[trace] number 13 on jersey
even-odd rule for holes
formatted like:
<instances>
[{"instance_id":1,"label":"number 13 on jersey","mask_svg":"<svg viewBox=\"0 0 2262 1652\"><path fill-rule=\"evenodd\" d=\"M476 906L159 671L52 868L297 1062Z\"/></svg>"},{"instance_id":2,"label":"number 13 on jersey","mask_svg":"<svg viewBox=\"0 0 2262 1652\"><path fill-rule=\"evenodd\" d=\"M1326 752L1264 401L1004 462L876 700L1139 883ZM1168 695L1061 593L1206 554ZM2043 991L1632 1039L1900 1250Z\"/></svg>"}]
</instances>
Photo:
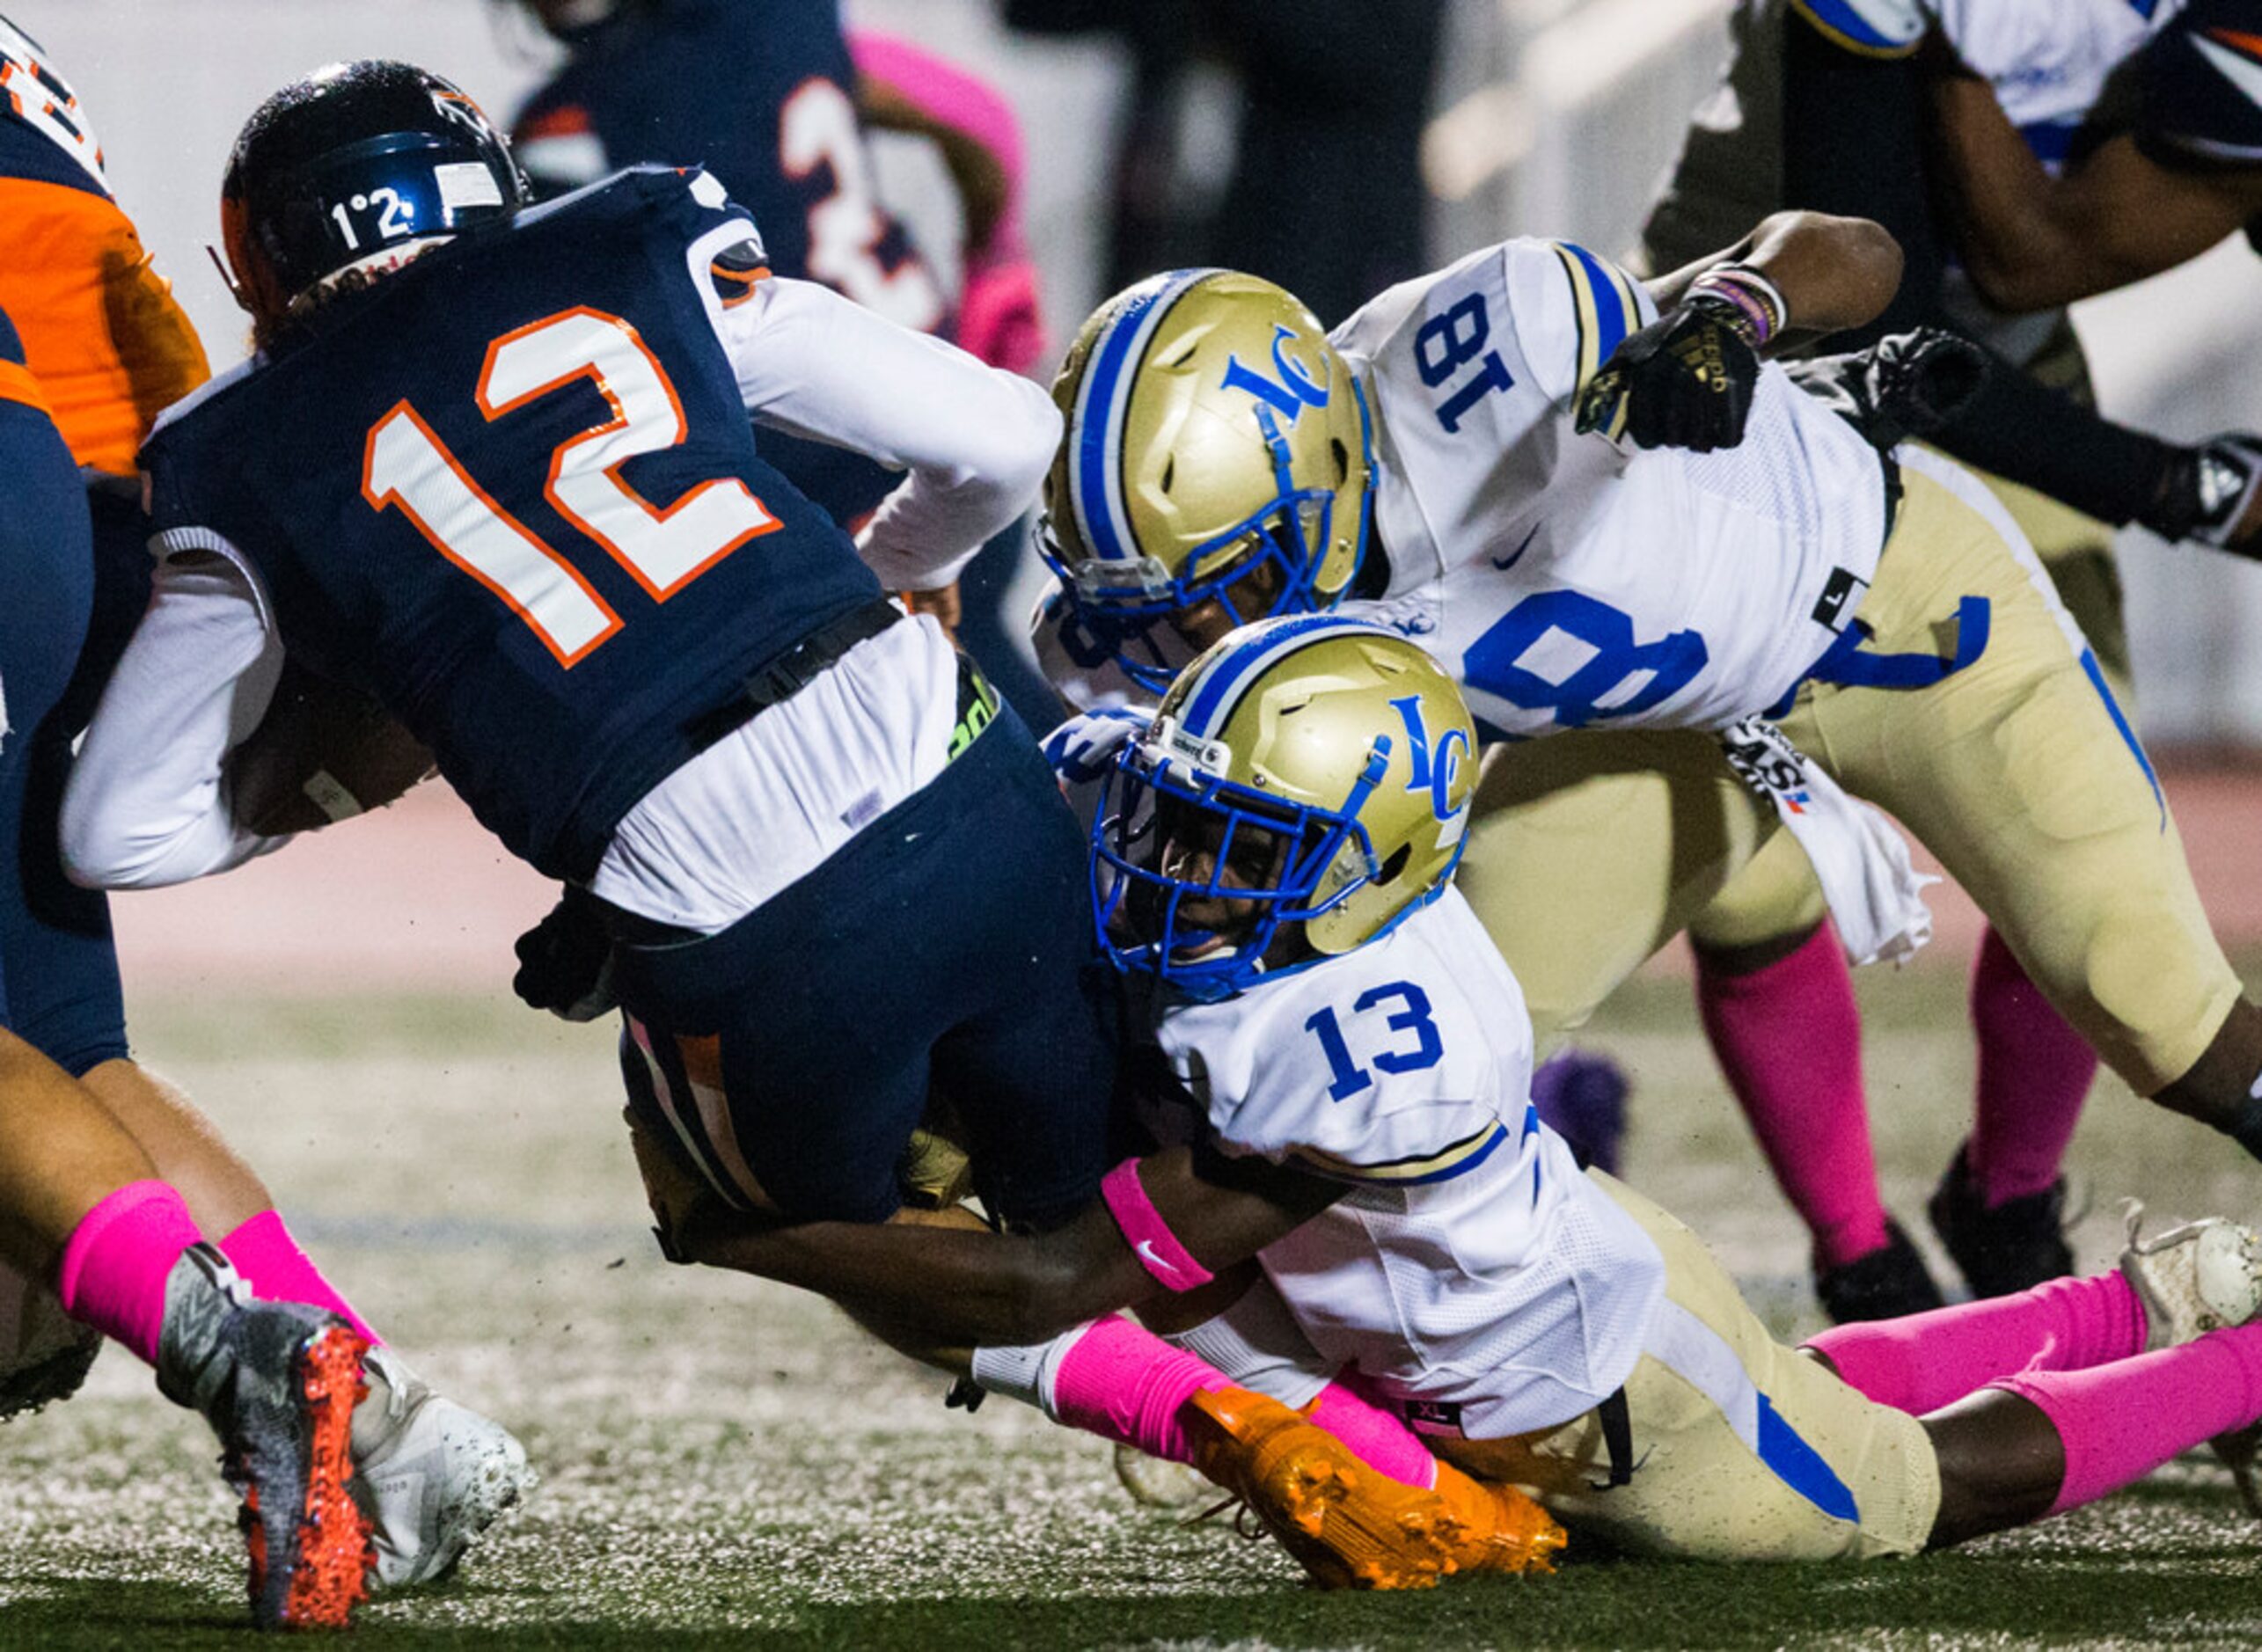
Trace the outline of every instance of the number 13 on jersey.
<instances>
[{"instance_id":1,"label":"number 13 on jersey","mask_svg":"<svg viewBox=\"0 0 2262 1652\"><path fill-rule=\"evenodd\" d=\"M586 376L610 406L611 417L555 447L544 493L556 510L617 561L655 602L663 602L740 545L781 525L743 482L733 477L698 484L664 508L641 497L619 473L627 459L682 443L687 433L681 401L663 368L627 320L580 306L514 330L490 344L476 391L480 411L491 421ZM620 618L577 568L501 506L466 471L409 402L404 398L370 428L365 446L362 493L374 510L399 508L440 554L494 593L531 627L561 666L571 668L620 628Z\"/></svg>"}]
</instances>

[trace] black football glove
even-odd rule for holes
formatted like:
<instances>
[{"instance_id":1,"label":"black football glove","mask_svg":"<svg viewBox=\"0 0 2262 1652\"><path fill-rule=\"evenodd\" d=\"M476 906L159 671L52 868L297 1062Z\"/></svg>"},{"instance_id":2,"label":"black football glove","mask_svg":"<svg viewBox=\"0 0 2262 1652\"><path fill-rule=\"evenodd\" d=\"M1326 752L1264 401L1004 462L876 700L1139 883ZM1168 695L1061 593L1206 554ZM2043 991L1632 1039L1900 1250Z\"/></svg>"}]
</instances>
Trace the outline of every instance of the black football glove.
<instances>
[{"instance_id":1,"label":"black football glove","mask_svg":"<svg viewBox=\"0 0 2262 1652\"><path fill-rule=\"evenodd\" d=\"M513 978L513 990L525 1004L576 1023L594 1020L616 1007L618 1001L612 988L613 956L611 938L587 895L570 886L553 910L514 943L520 966Z\"/></svg>"},{"instance_id":2,"label":"black football glove","mask_svg":"<svg viewBox=\"0 0 2262 1652\"><path fill-rule=\"evenodd\" d=\"M1851 421L1874 446L1887 451L1905 439L1931 436L1966 409L1986 384L1992 369L1987 352L1974 342L1943 329L1923 327L1887 336L1859 352L1817 357L1791 365L1788 370L1794 382Z\"/></svg>"},{"instance_id":3,"label":"black football glove","mask_svg":"<svg viewBox=\"0 0 2262 1652\"><path fill-rule=\"evenodd\" d=\"M2170 541L2187 538L2243 556L2262 559L2262 533L2239 533L2262 479L2262 438L2244 433L2227 433L2176 452L2152 508L2138 518L2141 524Z\"/></svg>"},{"instance_id":4,"label":"black football glove","mask_svg":"<svg viewBox=\"0 0 2262 1652\"><path fill-rule=\"evenodd\" d=\"M1741 442L1759 378L1760 361L1743 333L1748 325L1739 311L1725 300L1699 295L1625 340L1592 381L1578 403L1576 428L1580 433L1608 429L1621 403L1625 413L1624 434L1643 448L1673 446L1704 453Z\"/></svg>"}]
</instances>

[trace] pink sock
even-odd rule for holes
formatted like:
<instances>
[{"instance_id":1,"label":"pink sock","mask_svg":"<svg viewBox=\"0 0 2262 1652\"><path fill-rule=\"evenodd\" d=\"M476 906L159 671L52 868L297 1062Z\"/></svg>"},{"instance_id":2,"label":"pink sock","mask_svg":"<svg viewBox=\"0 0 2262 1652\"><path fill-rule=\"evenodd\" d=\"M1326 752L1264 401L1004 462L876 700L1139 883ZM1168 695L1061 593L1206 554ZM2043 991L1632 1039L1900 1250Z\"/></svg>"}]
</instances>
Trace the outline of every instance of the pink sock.
<instances>
[{"instance_id":1,"label":"pink sock","mask_svg":"<svg viewBox=\"0 0 2262 1652\"><path fill-rule=\"evenodd\" d=\"M2262 1325L2214 1331L2187 1344L2086 1370L2044 1371L2002 1378L1991 1385L2024 1397L2045 1413L2061 1437L2067 1466L2060 1491L2049 1512L2055 1514L2105 1496L2202 1441L2254 1422L2262 1413Z\"/></svg>"},{"instance_id":2,"label":"pink sock","mask_svg":"<svg viewBox=\"0 0 2262 1652\"><path fill-rule=\"evenodd\" d=\"M1976 958L1969 1000L1979 1047L1974 1125L1965 1157L1988 1206L2047 1190L2055 1181L2099 1062L2093 1049L2033 985L1995 930L1988 928Z\"/></svg>"},{"instance_id":3,"label":"pink sock","mask_svg":"<svg viewBox=\"0 0 2262 1652\"><path fill-rule=\"evenodd\" d=\"M184 1250L202 1237L178 1192L166 1182L147 1179L119 1188L88 1212L66 1240L58 1268L57 1291L65 1312L125 1345L154 1366L165 1312L166 1279Z\"/></svg>"},{"instance_id":4,"label":"pink sock","mask_svg":"<svg viewBox=\"0 0 2262 1652\"><path fill-rule=\"evenodd\" d=\"M218 1246L261 1300L302 1303L327 1310L347 1319L372 1346L383 1346L383 1341L360 1317L295 1241L277 1210L268 1210L248 1220L218 1241Z\"/></svg>"},{"instance_id":5,"label":"pink sock","mask_svg":"<svg viewBox=\"0 0 2262 1652\"><path fill-rule=\"evenodd\" d=\"M1396 1481L1426 1489L1436 1484L1436 1458L1399 1416L1377 1406L1339 1378L1324 1388L1307 1413L1315 1424L1341 1441L1370 1468Z\"/></svg>"},{"instance_id":6,"label":"pink sock","mask_svg":"<svg viewBox=\"0 0 2262 1652\"><path fill-rule=\"evenodd\" d=\"M2146 1346L2147 1318L2135 1291L2118 1271L2088 1277L2056 1279L2013 1296L1978 1300L1889 1320L1838 1326L1805 1344L1827 1358L1843 1380L1871 1400L1920 1416L2016 1374L2076 1371L2129 1359Z\"/></svg>"},{"instance_id":7,"label":"pink sock","mask_svg":"<svg viewBox=\"0 0 2262 1652\"><path fill-rule=\"evenodd\" d=\"M1781 1188L1812 1232L1818 1266L1834 1268L1883 1246L1888 1239L1867 1120L1862 1073L1859 1020L1846 963L1834 932L1826 922L1796 952L1756 971L1734 976L1709 966L1703 950L1697 951L1697 997L1704 1027L1726 1080L1743 1108Z\"/></svg>"},{"instance_id":8,"label":"pink sock","mask_svg":"<svg viewBox=\"0 0 2262 1652\"><path fill-rule=\"evenodd\" d=\"M1094 1322L1063 1356L1053 1379L1052 1414L1058 1421L1175 1462L1191 1463L1192 1451L1181 1423L1179 1412L1194 1393L1230 1386L1227 1378L1194 1354L1173 1347L1128 1319L1115 1316Z\"/></svg>"}]
</instances>

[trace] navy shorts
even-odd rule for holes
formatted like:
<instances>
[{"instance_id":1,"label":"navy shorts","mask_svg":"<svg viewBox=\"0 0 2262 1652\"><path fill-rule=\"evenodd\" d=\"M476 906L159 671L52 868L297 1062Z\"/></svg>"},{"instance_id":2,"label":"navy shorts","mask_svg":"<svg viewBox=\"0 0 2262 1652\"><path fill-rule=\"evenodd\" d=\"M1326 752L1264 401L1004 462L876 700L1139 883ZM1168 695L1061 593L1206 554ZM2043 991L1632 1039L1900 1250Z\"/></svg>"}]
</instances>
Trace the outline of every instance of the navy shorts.
<instances>
[{"instance_id":1,"label":"navy shorts","mask_svg":"<svg viewBox=\"0 0 2262 1652\"><path fill-rule=\"evenodd\" d=\"M1085 838L1024 725L1007 707L937 779L875 822L817 868L721 933L675 945L620 947L616 979L633 1024L622 1053L633 1104L657 1113L662 1137L680 1142L727 1195L758 1192L796 1220L883 1221L898 1208L897 1165L934 1092L954 1107L985 1204L1011 1223L1049 1227L1090 1202L1108 1166L1117 1017L1112 976L1094 958Z\"/></svg>"},{"instance_id":2,"label":"navy shorts","mask_svg":"<svg viewBox=\"0 0 2262 1652\"><path fill-rule=\"evenodd\" d=\"M95 602L95 564L86 493L62 440L43 413L18 403L0 403L0 474L8 480L0 522L0 688L6 732L0 735L0 1022L75 1076L128 1052L119 978L105 897L70 884L62 874L57 837L60 802L70 764L75 707L65 705Z\"/></svg>"}]
</instances>

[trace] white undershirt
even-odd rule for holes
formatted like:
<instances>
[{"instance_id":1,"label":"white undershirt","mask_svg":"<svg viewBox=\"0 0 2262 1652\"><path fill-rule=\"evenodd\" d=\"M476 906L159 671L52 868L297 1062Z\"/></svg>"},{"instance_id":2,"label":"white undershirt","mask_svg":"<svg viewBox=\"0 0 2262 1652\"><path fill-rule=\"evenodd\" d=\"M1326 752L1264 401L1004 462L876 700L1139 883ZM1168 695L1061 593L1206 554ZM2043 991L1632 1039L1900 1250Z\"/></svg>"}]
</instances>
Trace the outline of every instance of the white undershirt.
<instances>
[{"instance_id":1,"label":"white undershirt","mask_svg":"<svg viewBox=\"0 0 2262 1652\"><path fill-rule=\"evenodd\" d=\"M956 714L956 654L934 622L919 619L865 640L789 702L765 713L669 777L622 820L591 886L599 895L656 920L706 932L724 927L818 865L867 823L940 773ZM758 422L851 449L910 472L858 537L858 551L889 589L926 589L947 584L984 542L1017 520L1033 499L1059 436L1059 418L1042 390L932 338L906 331L811 282L772 277L732 310L711 301L708 315L732 360L743 401ZM187 529L159 537L153 600L103 695L63 803L63 850L72 877L97 888L160 887L226 869L278 845L237 826L222 790L224 756L264 714L285 649L250 557L213 531ZM704 272L723 230L689 248L690 268L705 297Z\"/></svg>"}]
</instances>

